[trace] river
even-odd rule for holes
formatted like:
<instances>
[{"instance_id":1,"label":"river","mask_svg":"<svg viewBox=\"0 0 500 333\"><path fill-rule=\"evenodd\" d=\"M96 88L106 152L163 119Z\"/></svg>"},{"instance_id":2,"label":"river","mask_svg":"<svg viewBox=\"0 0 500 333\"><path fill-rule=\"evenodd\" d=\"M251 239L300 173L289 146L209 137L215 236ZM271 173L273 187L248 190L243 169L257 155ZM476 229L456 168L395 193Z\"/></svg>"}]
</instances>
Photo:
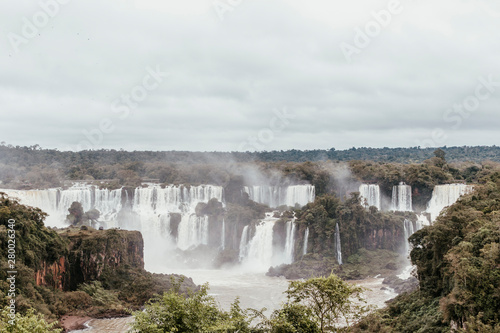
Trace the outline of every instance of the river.
<instances>
[{"instance_id":1,"label":"river","mask_svg":"<svg viewBox=\"0 0 500 333\"><path fill-rule=\"evenodd\" d=\"M284 293L288 286L288 282L285 278L273 277L269 277L261 272L258 273L245 271L240 269L218 270L198 269L183 270L175 269L175 271L167 269L155 270L158 273L171 273L182 274L192 278L195 284L199 284L209 283L209 294L214 296L219 303L221 308L228 310L232 302L239 296L241 308L267 309L264 314L269 315L272 311L281 307L282 303L286 301L286 297ZM369 278L351 282L369 289L363 294L368 304L380 308L384 306L386 301L396 296L396 294L388 290L380 290L383 286L382 282L383 278ZM98 333L101 332L126 332L126 329L131 321L131 318L116 318L114 319L93 320L88 323L89 329L74 332Z\"/></svg>"}]
</instances>

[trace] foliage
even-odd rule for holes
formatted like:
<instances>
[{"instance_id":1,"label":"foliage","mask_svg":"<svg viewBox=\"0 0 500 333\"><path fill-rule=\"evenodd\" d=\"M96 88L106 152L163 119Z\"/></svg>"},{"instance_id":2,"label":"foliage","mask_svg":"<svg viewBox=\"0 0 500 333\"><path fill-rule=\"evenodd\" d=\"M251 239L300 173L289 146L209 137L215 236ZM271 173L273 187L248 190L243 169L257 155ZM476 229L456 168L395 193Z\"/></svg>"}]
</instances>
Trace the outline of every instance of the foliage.
<instances>
[{"instance_id":1,"label":"foliage","mask_svg":"<svg viewBox=\"0 0 500 333\"><path fill-rule=\"evenodd\" d=\"M303 281L292 281L286 293L290 301L306 305L311 310L314 320L317 324L321 332L334 332L344 330L337 327L340 320L344 321L349 328L350 323L359 319L368 309L359 303L366 303L361 295L364 289L360 287L347 283L334 274L327 277L313 278Z\"/></svg>"},{"instance_id":2,"label":"foliage","mask_svg":"<svg viewBox=\"0 0 500 333\"><path fill-rule=\"evenodd\" d=\"M450 326L465 332L498 332L500 319L500 233L500 172L492 172L487 176L482 177L483 185L476 185L474 192L461 198L458 202L451 206L438 218L434 224L415 233L410 238L413 248L411 255L412 262L417 265L417 273L420 285L420 291L407 295L401 296L386 309L361 322L353 332L449 332Z\"/></svg>"},{"instance_id":3,"label":"foliage","mask_svg":"<svg viewBox=\"0 0 500 333\"><path fill-rule=\"evenodd\" d=\"M157 296L145 307L144 311L134 312L135 320L133 324L133 329L137 332L151 333L170 332L186 333L191 332L251 332L250 325L252 318L247 311L242 310L239 306L238 299L233 303L229 312L224 311L219 308L214 298L207 293L208 285L203 285L198 291L192 292L186 297L178 292L178 288L174 288L161 296Z\"/></svg>"},{"instance_id":4,"label":"foliage","mask_svg":"<svg viewBox=\"0 0 500 333\"><path fill-rule=\"evenodd\" d=\"M433 226L416 233L409 239L413 243L414 249L411 254L412 261L416 263L421 289L434 296L441 297L440 304L446 321L455 321L460 325L467 321L469 317L480 317L483 323L500 322L500 314L497 310L500 306L500 214L500 179L493 175L490 181L483 186L477 186L473 193L463 198L441 215Z\"/></svg>"},{"instance_id":5,"label":"foliage","mask_svg":"<svg viewBox=\"0 0 500 333\"><path fill-rule=\"evenodd\" d=\"M82 222L82 221L84 214L83 208L81 203L79 202L73 202L68 210L69 213L66 218L69 223L73 225L76 225Z\"/></svg>"},{"instance_id":6,"label":"foliage","mask_svg":"<svg viewBox=\"0 0 500 333\"><path fill-rule=\"evenodd\" d=\"M94 305L101 306L112 306L118 304L119 302L117 295L114 292L104 289L100 281L92 281L92 282L81 284L78 288L78 290L84 292L90 296L91 296L93 301Z\"/></svg>"},{"instance_id":7,"label":"foliage","mask_svg":"<svg viewBox=\"0 0 500 333\"><path fill-rule=\"evenodd\" d=\"M387 307L372 313L367 316L348 331L354 333L364 332L389 333L414 333L419 332L446 333L450 332L449 325L443 322L443 317L442 313L439 309L439 301L419 291L408 294L406 293L399 296L389 303Z\"/></svg>"},{"instance_id":8,"label":"foliage","mask_svg":"<svg viewBox=\"0 0 500 333\"><path fill-rule=\"evenodd\" d=\"M369 250L384 249L398 252L399 246L403 243L402 234L402 226L405 218L416 220L415 214L409 213L393 213L381 212L374 208L369 210L362 207L359 193L355 192L348 199L343 202L334 195L317 196L314 203L309 203L297 212L297 221L308 227L310 231L309 240L309 246L310 252L326 257L336 257L335 242L336 225L339 225L343 255L347 257L358 252L362 247ZM372 237L373 233L383 232L381 237Z\"/></svg>"},{"instance_id":9,"label":"foliage","mask_svg":"<svg viewBox=\"0 0 500 333\"><path fill-rule=\"evenodd\" d=\"M269 319L264 316L261 310L248 309L244 310L240 308L238 298L233 303L229 311L221 310L213 297L208 295L208 285L204 285L197 291L189 292L187 296L179 293L178 284L169 291L152 299L143 311L134 312L135 321L132 328L137 332L157 333L162 332L230 332L307 333L336 332L345 330L336 326L341 319L349 324L353 320L358 320L367 309L357 303L364 302L360 295L363 289L349 284L332 274L328 277L310 279L306 281L293 281L286 292L288 297L288 303L284 304L282 308L274 311Z\"/></svg>"},{"instance_id":10,"label":"foliage","mask_svg":"<svg viewBox=\"0 0 500 333\"><path fill-rule=\"evenodd\" d=\"M26 314L24 315L17 313L15 315L14 325L8 322L12 320L10 316L10 311L8 307L4 307L0 313L0 332L11 333L58 333L62 331L62 329L56 329L57 322L47 323L44 318L42 314L38 314L32 309L28 310Z\"/></svg>"},{"instance_id":11,"label":"foliage","mask_svg":"<svg viewBox=\"0 0 500 333\"><path fill-rule=\"evenodd\" d=\"M274 311L271 317L268 325L270 326L269 333L319 333L321 332L315 321L312 319L314 315L311 308L297 303L286 303L282 308Z\"/></svg>"}]
</instances>

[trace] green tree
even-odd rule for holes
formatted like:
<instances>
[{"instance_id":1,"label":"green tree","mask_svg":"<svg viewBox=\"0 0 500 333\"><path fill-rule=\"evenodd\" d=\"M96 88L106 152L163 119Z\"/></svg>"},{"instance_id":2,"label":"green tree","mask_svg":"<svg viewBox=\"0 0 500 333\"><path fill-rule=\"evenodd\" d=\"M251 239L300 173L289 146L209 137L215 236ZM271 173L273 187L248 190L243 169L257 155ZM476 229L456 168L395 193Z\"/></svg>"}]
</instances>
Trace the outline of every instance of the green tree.
<instances>
[{"instance_id":1,"label":"green tree","mask_svg":"<svg viewBox=\"0 0 500 333\"><path fill-rule=\"evenodd\" d=\"M281 309L274 311L269 322L270 327L269 331L272 333L319 333L321 332L317 324L313 319L314 315L311 308L295 303L290 304L286 303Z\"/></svg>"},{"instance_id":2,"label":"green tree","mask_svg":"<svg viewBox=\"0 0 500 333\"><path fill-rule=\"evenodd\" d=\"M361 304L365 302L361 295L364 289L360 287L347 283L334 274L327 277L312 278L305 281L292 281L286 293L290 302L307 306L311 311L313 320L317 323L321 332L338 332L346 329L338 327L340 321L344 321L348 328L351 322L356 321L367 311L367 307Z\"/></svg>"},{"instance_id":3,"label":"green tree","mask_svg":"<svg viewBox=\"0 0 500 333\"><path fill-rule=\"evenodd\" d=\"M43 315L35 313L34 309L29 309L25 315L17 313L15 315L10 313L10 309L6 306L0 313L0 331L7 333L60 333L63 329L56 329L53 327L57 326L57 322L50 323L50 324L45 321Z\"/></svg>"},{"instance_id":4,"label":"green tree","mask_svg":"<svg viewBox=\"0 0 500 333\"><path fill-rule=\"evenodd\" d=\"M203 285L197 292L192 292L187 296L179 293L178 283L170 291L156 297L145 307L144 311L139 311L134 313L135 321L132 328L137 332L151 333L170 332L182 333L203 332L210 332L241 333L250 332L250 323L256 317L251 315L250 311L242 310L239 306L239 301L237 300L233 303L229 312L221 310L213 297L208 295L208 285Z\"/></svg>"}]
</instances>

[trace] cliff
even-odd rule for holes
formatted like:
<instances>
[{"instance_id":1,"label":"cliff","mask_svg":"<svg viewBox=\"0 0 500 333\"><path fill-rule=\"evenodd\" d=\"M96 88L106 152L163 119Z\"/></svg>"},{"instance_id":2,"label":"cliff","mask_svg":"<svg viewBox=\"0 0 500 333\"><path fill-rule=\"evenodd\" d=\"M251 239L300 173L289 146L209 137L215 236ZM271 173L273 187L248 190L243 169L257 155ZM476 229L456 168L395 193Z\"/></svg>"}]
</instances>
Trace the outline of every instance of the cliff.
<instances>
[{"instance_id":1,"label":"cliff","mask_svg":"<svg viewBox=\"0 0 500 333\"><path fill-rule=\"evenodd\" d=\"M68 231L60 235L69 241L68 248L69 252L68 256L69 270L67 289L74 289L80 284L84 282L96 280L105 280L114 272L121 268L144 270L143 251L144 245L142 235L137 231L129 231L112 229L110 230L90 230L73 232Z\"/></svg>"}]
</instances>

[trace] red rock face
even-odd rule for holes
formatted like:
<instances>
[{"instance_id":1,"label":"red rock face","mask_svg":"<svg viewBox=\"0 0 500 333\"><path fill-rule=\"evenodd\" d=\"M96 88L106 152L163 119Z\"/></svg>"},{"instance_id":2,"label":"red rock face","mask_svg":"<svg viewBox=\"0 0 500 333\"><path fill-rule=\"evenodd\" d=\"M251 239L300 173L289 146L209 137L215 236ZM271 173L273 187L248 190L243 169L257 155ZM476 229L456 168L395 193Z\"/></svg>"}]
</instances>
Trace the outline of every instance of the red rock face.
<instances>
[{"instance_id":1,"label":"red rock face","mask_svg":"<svg viewBox=\"0 0 500 333\"><path fill-rule=\"evenodd\" d=\"M52 264L48 265L44 261L42 264L42 268L35 272L35 281L37 286L48 286L56 288L64 291L64 284L66 271L67 271L66 267L67 261L66 263L65 257L61 257L60 259Z\"/></svg>"},{"instance_id":2,"label":"red rock face","mask_svg":"<svg viewBox=\"0 0 500 333\"><path fill-rule=\"evenodd\" d=\"M143 247L143 241L141 233L137 231L128 231L120 230L107 232L95 231L91 233L81 233L74 234L68 237L69 241L68 247L69 253L50 265L45 262L41 262L41 268L35 272L35 281L37 286L45 286L55 288L66 291L69 290L75 290L78 284L99 279L105 271L109 273L121 267L129 267L144 270Z\"/></svg>"}]
</instances>

